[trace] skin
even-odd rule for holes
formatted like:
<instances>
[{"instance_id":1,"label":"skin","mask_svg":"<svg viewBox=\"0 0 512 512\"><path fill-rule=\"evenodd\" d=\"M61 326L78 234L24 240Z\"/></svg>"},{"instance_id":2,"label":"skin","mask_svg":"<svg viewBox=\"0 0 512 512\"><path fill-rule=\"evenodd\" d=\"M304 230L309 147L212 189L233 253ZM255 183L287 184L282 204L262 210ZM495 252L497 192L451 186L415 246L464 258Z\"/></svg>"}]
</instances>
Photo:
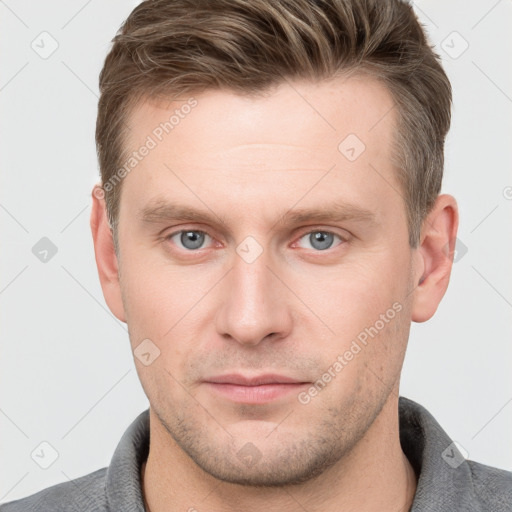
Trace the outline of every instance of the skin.
<instances>
[{"instance_id":1,"label":"skin","mask_svg":"<svg viewBox=\"0 0 512 512\"><path fill-rule=\"evenodd\" d=\"M400 374L412 321L424 322L434 314L448 284L452 263L446 248L453 249L459 219L454 197L441 195L424 223L418 248L409 247L405 206L392 164L391 144L397 113L387 88L372 79L354 76L314 84L307 81L284 83L261 97L243 97L228 91L208 91L196 96L197 106L123 179L118 229L119 255L114 250L103 198L93 190L92 230L99 275L106 302L117 318L128 324L132 350L149 337L161 353L148 367L134 358L141 382L150 403L150 451L145 469L143 491L151 512L175 510L243 511L332 510L409 510L415 493L416 477L400 446L397 408ZM202 381L217 374L238 373L250 376L265 373L285 375L310 384L318 380L365 328L372 326L396 303L401 310L305 405L294 391L266 404L236 403L214 391ZM129 119L131 129L127 147L134 151L183 101L160 103L146 101L136 106ZM367 216L277 223L285 213L302 208L320 209L334 201L366 212ZM160 201L189 206L212 216L206 221L159 219L144 222L142 214ZM365 142L366 150L352 163L337 148L350 132ZM250 264L235 250L250 235L263 252ZM208 232L198 250L180 237L179 230ZM334 233L323 251L310 235L320 232ZM239 458L239 450L252 444L253 465Z\"/></svg>"}]
</instances>

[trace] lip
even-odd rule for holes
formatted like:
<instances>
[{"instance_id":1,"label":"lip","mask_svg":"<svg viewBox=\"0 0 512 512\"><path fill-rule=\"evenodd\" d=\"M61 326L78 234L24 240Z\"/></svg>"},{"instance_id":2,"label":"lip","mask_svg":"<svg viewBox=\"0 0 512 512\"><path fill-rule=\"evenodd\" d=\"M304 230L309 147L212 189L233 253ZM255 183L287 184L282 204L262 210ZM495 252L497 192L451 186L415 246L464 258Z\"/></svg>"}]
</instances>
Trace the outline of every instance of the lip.
<instances>
[{"instance_id":1,"label":"lip","mask_svg":"<svg viewBox=\"0 0 512 512\"><path fill-rule=\"evenodd\" d=\"M299 392L301 387L311 384L306 382L282 375L272 374L262 374L254 376L247 376L239 374L229 374L205 379L203 382L210 390L236 403L257 404L266 403L284 397L293 392Z\"/></svg>"},{"instance_id":2,"label":"lip","mask_svg":"<svg viewBox=\"0 0 512 512\"><path fill-rule=\"evenodd\" d=\"M263 374L252 376L247 376L240 374L226 374L228 375L217 376L205 379L205 382L224 384L231 384L243 386L256 386L270 384L293 384L304 383L296 379L282 375L276 374Z\"/></svg>"}]
</instances>

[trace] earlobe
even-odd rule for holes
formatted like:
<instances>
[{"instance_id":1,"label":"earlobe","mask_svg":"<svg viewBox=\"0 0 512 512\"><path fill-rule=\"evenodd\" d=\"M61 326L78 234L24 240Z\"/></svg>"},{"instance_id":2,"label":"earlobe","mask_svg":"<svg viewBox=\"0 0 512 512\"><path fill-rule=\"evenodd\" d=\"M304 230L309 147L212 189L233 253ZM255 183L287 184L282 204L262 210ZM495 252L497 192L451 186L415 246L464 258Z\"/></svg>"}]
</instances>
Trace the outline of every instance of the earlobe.
<instances>
[{"instance_id":1,"label":"earlobe","mask_svg":"<svg viewBox=\"0 0 512 512\"><path fill-rule=\"evenodd\" d=\"M112 233L107 216L103 189L99 185L95 185L92 192L92 208L90 222L94 245L95 257L100 281L106 303L113 314L121 321L126 322L125 312L123 305L119 279L118 264L118 260L115 252Z\"/></svg>"},{"instance_id":2,"label":"earlobe","mask_svg":"<svg viewBox=\"0 0 512 512\"><path fill-rule=\"evenodd\" d=\"M449 282L452 266L458 226L458 212L456 200L452 196L444 194L438 197L432 210L424 221L419 245L417 249L416 272L417 285L413 295L412 320L416 322L423 322L430 319L434 314L440 302L446 291Z\"/></svg>"}]
</instances>

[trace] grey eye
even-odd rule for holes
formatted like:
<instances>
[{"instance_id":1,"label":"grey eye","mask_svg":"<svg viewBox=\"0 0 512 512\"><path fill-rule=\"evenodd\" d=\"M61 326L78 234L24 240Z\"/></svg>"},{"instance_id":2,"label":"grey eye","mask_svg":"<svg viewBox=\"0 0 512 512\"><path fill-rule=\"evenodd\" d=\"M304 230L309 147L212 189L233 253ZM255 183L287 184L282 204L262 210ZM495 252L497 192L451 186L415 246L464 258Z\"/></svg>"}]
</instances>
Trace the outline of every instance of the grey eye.
<instances>
[{"instance_id":1,"label":"grey eye","mask_svg":"<svg viewBox=\"0 0 512 512\"><path fill-rule=\"evenodd\" d=\"M210 238L207 234L201 231L193 230L185 230L174 234L168 238L172 239L179 236L179 242L185 249L190 250L195 250L202 247L206 237Z\"/></svg>"},{"instance_id":2,"label":"grey eye","mask_svg":"<svg viewBox=\"0 0 512 512\"><path fill-rule=\"evenodd\" d=\"M328 249L333 245L334 237L341 239L339 235L325 231L313 231L303 236L301 239L306 239L309 243L312 248L320 251Z\"/></svg>"}]
</instances>

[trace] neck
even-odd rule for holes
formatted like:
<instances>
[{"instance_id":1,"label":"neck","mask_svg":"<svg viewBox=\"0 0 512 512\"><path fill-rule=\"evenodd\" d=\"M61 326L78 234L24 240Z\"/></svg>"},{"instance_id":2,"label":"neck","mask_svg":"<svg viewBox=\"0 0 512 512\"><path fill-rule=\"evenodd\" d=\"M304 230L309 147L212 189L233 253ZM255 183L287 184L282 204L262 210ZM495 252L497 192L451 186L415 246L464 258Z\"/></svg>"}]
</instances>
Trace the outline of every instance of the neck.
<instances>
[{"instance_id":1,"label":"neck","mask_svg":"<svg viewBox=\"0 0 512 512\"><path fill-rule=\"evenodd\" d=\"M283 487L268 488L244 486L221 481L204 472L177 445L150 409L150 449L148 459L142 468L143 492L147 512L201 511L224 512L233 510L277 512L295 511L299 508L313 512L319 511L326 512L342 510L363 512L377 510L399 512L409 511L416 491L416 475L400 446L397 408L399 403L396 397L388 401L366 434L344 458L320 475L302 484Z\"/></svg>"}]
</instances>

